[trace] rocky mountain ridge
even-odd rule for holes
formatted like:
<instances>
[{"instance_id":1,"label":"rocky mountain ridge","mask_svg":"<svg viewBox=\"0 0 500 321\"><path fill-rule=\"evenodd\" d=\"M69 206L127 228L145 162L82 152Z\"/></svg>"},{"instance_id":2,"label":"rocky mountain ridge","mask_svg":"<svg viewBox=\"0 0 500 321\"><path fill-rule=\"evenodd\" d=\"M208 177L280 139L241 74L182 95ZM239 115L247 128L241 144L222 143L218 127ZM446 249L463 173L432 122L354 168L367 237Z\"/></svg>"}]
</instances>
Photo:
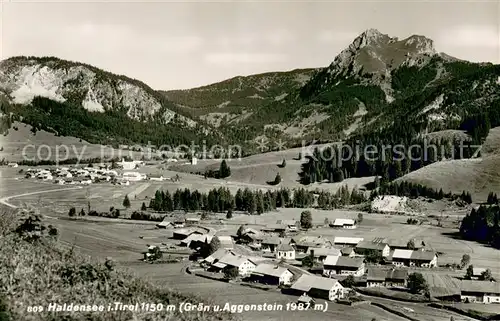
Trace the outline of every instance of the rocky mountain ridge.
<instances>
[{"instance_id":1,"label":"rocky mountain ridge","mask_svg":"<svg viewBox=\"0 0 500 321\"><path fill-rule=\"evenodd\" d=\"M91 117L93 126L99 126L100 134L85 138L95 143L103 139L121 140L125 133L127 142L146 139L140 135L153 136L160 130L166 139L185 143L202 134L222 142L255 145L256 141L263 139L288 142L288 146L307 140L333 141L356 135L379 132L392 126L405 119L423 133L457 128L463 119L488 107L499 99L499 67L491 64L468 63L436 51L432 40L421 35L412 35L402 40L369 28L357 37L324 68L296 70L235 77L222 82L187 90L156 91L140 81L109 73L85 64L66 61L55 58L16 57L0 62L0 92L14 108L14 114L25 115L35 128L48 122L68 133L85 133ZM79 120L70 127L66 124L55 124L50 116L57 112L60 117L68 117L68 111ZM140 126L126 133L119 127L120 134L115 134L110 128L117 122L127 122L131 127ZM33 100L36 95L57 103L53 106L45 101ZM66 110L64 106L74 106Z\"/></svg>"}]
</instances>

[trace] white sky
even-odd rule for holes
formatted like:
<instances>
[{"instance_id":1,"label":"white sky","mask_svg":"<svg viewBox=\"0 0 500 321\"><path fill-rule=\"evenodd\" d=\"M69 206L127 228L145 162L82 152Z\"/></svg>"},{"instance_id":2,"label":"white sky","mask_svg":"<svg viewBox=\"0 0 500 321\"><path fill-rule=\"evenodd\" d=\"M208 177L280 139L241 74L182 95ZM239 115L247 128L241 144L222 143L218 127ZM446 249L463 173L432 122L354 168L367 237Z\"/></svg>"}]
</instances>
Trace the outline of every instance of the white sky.
<instances>
[{"instance_id":1,"label":"white sky","mask_svg":"<svg viewBox=\"0 0 500 321\"><path fill-rule=\"evenodd\" d=\"M48 2L40 1L0 0L4 2L1 8L1 57L6 58L17 55L52 56L88 63L112 72L138 79L157 89L176 89L196 87L240 75L300 68L325 66L361 32L369 28L376 28L382 32L402 39L414 34L424 35L434 40L437 49L461 59L500 63L500 1L454 1L440 2L408 1L266 2L154 2L57 1Z\"/></svg>"}]
</instances>

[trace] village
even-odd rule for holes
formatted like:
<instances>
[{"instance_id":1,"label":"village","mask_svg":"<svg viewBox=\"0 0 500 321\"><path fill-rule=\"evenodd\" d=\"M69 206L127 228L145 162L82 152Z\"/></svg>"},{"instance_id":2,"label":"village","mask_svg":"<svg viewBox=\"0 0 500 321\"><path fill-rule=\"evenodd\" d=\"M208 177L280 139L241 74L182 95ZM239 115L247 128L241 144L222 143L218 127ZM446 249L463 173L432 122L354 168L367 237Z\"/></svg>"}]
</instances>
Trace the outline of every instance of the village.
<instances>
[{"instance_id":1,"label":"village","mask_svg":"<svg viewBox=\"0 0 500 321\"><path fill-rule=\"evenodd\" d=\"M175 248L191 250L189 258L192 262L187 269L193 277L202 277L261 288L279 290L283 293L298 296L298 303L313 304L318 299L348 303L355 302L357 293L372 294L384 289L397 293L416 293L425 288L427 299L435 302L500 303L500 284L492 278L484 278L492 272L485 268L474 268L471 274L466 277L463 269L464 277L447 275L452 271L460 273L460 268L441 265L439 261L439 250L419 239L393 239L381 237L370 239L359 237L309 235L307 230L301 228L299 220L279 220L260 229L242 225L236 233L225 233L212 228L202 227L199 215L173 218L166 218L156 226L171 232L173 245L166 248L166 244L150 244L144 255L144 261L154 262L162 251L169 253ZM342 231L355 230L358 225L357 220L339 218L328 222L324 228ZM431 282L435 278L446 280L453 285L440 286Z\"/></svg>"},{"instance_id":2,"label":"village","mask_svg":"<svg viewBox=\"0 0 500 321\"><path fill-rule=\"evenodd\" d=\"M51 168L29 168L18 173L24 174L24 178L29 179L36 179L47 182L52 182L59 185L88 185L96 183L103 183L108 182L117 185L123 185L128 186L132 182L136 182L145 180L156 181L162 181L168 179L161 174L151 173L147 175L134 170L145 165L145 162L136 160L128 161L122 160L122 162L102 164L90 164L86 166L78 166L60 167L56 166ZM9 163L8 166L14 169L18 167L18 163ZM178 180L178 176L169 178L172 181Z\"/></svg>"}]
</instances>

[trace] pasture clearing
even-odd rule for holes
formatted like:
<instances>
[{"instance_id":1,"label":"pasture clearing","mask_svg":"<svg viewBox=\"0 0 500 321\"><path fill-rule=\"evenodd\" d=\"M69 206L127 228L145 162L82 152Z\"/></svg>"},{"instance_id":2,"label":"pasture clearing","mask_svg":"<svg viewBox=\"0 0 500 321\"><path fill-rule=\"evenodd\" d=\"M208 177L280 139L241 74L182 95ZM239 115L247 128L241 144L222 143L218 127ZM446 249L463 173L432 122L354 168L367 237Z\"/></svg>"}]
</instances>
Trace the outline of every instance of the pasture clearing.
<instances>
[{"instance_id":1,"label":"pasture clearing","mask_svg":"<svg viewBox=\"0 0 500 321\"><path fill-rule=\"evenodd\" d=\"M110 159L114 157L123 158L121 157L129 156L135 159L140 159L142 153L125 150L112 148L108 146L96 144L92 144L78 138L69 136L56 136L55 134L42 130L37 131L35 135L31 132L32 126L23 123L14 122L7 135L0 138L0 146L4 148L0 153L0 158L4 158L9 161L16 162L24 160L56 160L56 155L59 155L58 160L73 158L85 159L92 158L99 158Z\"/></svg>"},{"instance_id":2,"label":"pasture clearing","mask_svg":"<svg viewBox=\"0 0 500 321\"><path fill-rule=\"evenodd\" d=\"M473 159L462 159L437 162L401 177L397 181L403 180L415 183L419 183L435 189L441 188L446 192L460 193L465 190L472 194L474 202L481 202L486 201L489 192L500 193L500 175L497 170L500 166L499 144L500 140L500 127L491 129L481 149L481 158Z\"/></svg>"}]
</instances>

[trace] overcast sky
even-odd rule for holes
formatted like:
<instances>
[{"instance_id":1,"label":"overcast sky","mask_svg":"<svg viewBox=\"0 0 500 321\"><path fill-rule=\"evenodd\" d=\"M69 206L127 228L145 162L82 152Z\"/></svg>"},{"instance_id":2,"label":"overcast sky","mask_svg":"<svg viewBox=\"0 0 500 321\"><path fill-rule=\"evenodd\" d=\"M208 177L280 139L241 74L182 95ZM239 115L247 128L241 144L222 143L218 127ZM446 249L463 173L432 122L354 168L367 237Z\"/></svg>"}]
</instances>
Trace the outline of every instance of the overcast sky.
<instances>
[{"instance_id":1,"label":"overcast sky","mask_svg":"<svg viewBox=\"0 0 500 321\"><path fill-rule=\"evenodd\" d=\"M362 2L349 1L343 2L211 2L170 3L157 1L148 3L132 2L62 2L44 3L40 1L0 0L3 4L1 20L2 25L1 54L3 58L19 55L52 56L88 63L112 72L126 75L143 81L156 89L179 89L204 85L240 75L299 68L325 66L361 32L369 28L376 28L382 32L402 39L414 34L424 35L434 40L436 49L456 57L473 61L500 62L500 1L412 2L408 1Z\"/></svg>"}]
</instances>

